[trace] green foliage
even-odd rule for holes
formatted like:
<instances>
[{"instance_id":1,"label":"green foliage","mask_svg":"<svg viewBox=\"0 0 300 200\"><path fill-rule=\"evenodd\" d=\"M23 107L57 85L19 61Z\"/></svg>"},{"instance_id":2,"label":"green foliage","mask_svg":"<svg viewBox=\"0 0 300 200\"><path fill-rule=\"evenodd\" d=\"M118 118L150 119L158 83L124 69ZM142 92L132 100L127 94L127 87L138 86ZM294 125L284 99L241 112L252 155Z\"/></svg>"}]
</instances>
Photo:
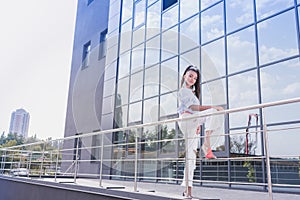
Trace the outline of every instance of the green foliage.
<instances>
[{"instance_id":1,"label":"green foliage","mask_svg":"<svg viewBox=\"0 0 300 200\"><path fill-rule=\"evenodd\" d=\"M248 169L247 177L249 181L250 182L255 182L255 170L252 164L250 163L252 162L246 161L245 161L243 165L243 167L249 168Z\"/></svg>"}]
</instances>

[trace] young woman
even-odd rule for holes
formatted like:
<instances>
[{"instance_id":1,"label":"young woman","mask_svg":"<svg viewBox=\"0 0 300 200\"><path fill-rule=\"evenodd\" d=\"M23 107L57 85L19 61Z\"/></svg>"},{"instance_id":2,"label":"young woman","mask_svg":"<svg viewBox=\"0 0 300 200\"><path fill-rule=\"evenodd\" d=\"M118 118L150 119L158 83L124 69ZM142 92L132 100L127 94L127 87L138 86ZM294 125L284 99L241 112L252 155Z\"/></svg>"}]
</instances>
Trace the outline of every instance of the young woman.
<instances>
[{"instance_id":1,"label":"young woman","mask_svg":"<svg viewBox=\"0 0 300 200\"><path fill-rule=\"evenodd\" d=\"M183 195L189 198L192 198L192 183L193 179L194 171L196 167L196 162L197 150L199 141L200 125L205 124L205 134L204 141L202 147L201 147L207 159L212 159L216 158L211 149L210 140L210 136L214 130L224 124L218 124L213 120L211 115L206 117L196 118L188 120L183 120L179 122L179 126L184 135L185 139L186 151L185 153L187 161L185 164L184 175L182 186L187 187ZM185 69L181 82L181 88L178 93L179 105L178 111L181 118L183 118L194 114L205 113L210 113L223 110L223 108L219 106L204 106L200 105L200 83L199 78L200 74L198 68L194 66L190 65Z\"/></svg>"}]
</instances>

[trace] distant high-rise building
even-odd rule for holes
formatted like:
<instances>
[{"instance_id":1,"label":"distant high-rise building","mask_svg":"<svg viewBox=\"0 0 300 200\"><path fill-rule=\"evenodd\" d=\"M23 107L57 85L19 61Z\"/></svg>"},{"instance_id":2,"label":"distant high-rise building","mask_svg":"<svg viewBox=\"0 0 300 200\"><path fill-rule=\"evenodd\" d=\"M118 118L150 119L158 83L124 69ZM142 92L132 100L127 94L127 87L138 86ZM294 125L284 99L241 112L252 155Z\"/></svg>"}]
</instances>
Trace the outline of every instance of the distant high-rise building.
<instances>
[{"instance_id":1,"label":"distant high-rise building","mask_svg":"<svg viewBox=\"0 0 300 200\"><path fill-rule=\"evenodd\" d=\"M11 117L9 133L16 133L19 135L21 135L26 138L28 136L28 132L29 122L30 116L28 112L23 109L18 109L12 113Z\"/></svg>"}]
</instances>

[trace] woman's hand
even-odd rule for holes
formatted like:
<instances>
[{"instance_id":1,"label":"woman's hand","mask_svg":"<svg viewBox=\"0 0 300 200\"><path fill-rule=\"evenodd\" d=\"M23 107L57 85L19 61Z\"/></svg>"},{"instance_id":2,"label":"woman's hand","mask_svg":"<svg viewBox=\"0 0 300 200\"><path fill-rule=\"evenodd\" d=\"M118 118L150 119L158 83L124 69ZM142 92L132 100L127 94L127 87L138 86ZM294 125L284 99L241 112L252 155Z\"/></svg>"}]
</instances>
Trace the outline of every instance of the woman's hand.
<instances>
[{"instance_id":1,"label":"woman's hand","mask_svg":"<svg viewBox=\"0 0 300 200\"><path fill-rule=\"evenodd\" d=\"M218 111L223 111L225 109L223 107L219 106L214 106L212 107Z\"/></svg>"}]
</instances>

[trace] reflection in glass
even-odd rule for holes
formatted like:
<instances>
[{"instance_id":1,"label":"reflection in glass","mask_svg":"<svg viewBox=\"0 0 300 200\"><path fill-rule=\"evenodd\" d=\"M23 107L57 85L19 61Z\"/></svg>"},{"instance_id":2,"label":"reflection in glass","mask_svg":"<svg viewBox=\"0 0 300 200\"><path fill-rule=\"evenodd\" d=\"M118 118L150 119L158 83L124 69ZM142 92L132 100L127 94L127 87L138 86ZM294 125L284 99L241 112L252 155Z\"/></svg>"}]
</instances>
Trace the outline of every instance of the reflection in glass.
<instances>
[{"instance_id":1,"label":"reflection in glass","mask_svg":"<svg viewBox=\"0 0 300 200\"><path fill-rule=\"evenodd\" d=\"M252 70L252 71L240 74L230 77L229 76L228 82L229 104L229 108L236 108L258 104L258 95L257 76L257 72L256 70ZM252 113L254 113L259 114L258 110L249 110L245 111L236 113L233 113L229 115L230 126L231 128L239 126L245 126L247 123L248 115Z\"/></svg>"},{"instance_id":2,"label":"reflection in glass","mask_svg":"<svg viewBox=\"0 0 300 200\"><path fill-rule=\"evenodd\" d=\"M162 29L166 29L173 26L178 23L178 5L177 5L173 7L162 14Z\"/></svg>"},{"instance_id":3,"label":"reflection in glass","mask_svg":"<svg viewBox=\"0 0 300 200\"><path fill-rule=\"evenodd\" d=\"M186 21L180 25L180 52L184 52L195 47L199 45L199 17L197 14L196 16Z\"/></svg>"},{"instance_id":4,"label":"reflection in glass","mask_svg":"<svg viewBox=\"0 0 300 200\"><path fill-rule=\"evenodd\" d=\"M143 71L136 73L131 75L130 88L130 103L137 101L142 99L143 85Z\"/></svg>"},{"instance_id":5,"label":"reflection in glass","mask_svg":"<svg viewBox=\"0 0 300 200\"><path fill-rule=\"evenodd\" d=\"M212 5L219 1L220 0L201 0L201 10L203 10Z\"/></svg>"},{"instance_id":6,"label":"reflection in glass","mask_svg":"<svg viewBox=\"0 0 300 200\"><path fill-rule=\"evenodd\" d=\"M113 79L109 79L111 80L105 81L103 88L103 97L105 97L109 96L114 95L115 85L115 80Z\"/></svg>"},{"instance_id":7,"label":"reflection in glass","mask_svg":"<svg viewBox=\"0 0 300 200\"><path fill-rule=\"evenodd\" d=\"M146 52L145 61L145 65L148 66L159 63L160 53L160 37L158 34L158 36L150 40L146 43Z\"/></svg>"},{"instance_id":8,"label":"reflection in glass","mask_svg":"<svg viewBox=\"0 0 300 200\"><path fill-rule=\"evenodd\" d=\"M148 8L147 15L147 39L151 38L152 37L160 32L160 28L161 10L161 3L162 2L158 1L150 7ZM149 5L149 2L148 3Z\"/></svg>"},{"instance_id":9,"label":"reflection in glass","mask_svg":"<svg viewBox=\"0 0 300 200\"><path fill-rule=\"evenodd\" d=\"M201 82L206 81L224 76L225 74L225 59L224 40L223 38L208 44L204 46L202 46L201 57L202 61L201 66L201 71L202 71L201 75L202 79Z\"/></svg>"},{"instance_id":10,"label":"reflection in glass","mask_svg":"<svg viewBox=\"0 0 300 200\"><path fill-rule=\"evenodd\" d=\"M159 65L152 67L145 70L145 74L144 89L144 98L147 98L158 95L159 93Z\"/></svg>"},{"instance_id":11,"label":"reflection in glass","mask_svg":"<svg viewBox=\"0 0 300 200\"><path fill-rule=\"evenodd\" d=\"M300 146L299 145L299 128L295 129L283 130L276 131L273 131L268 134L269 147L270 151L270 156L277 157L279 156L277 155L293 156L299 159ZM277 126L271 128L269 128L273 130L276 129L284 129L296 127L299 127L299 124L293 124L295 125Z\"/></svg>"},{"instance_id":12,"label":"reflection in glass","mask_svg":"<svg viewBox=\"0 0 300 200\"><path fill-rule=\"evenodd\" d=\"M259 54L260 64L263 64L281 59L298 54L297 37L295 22L295 17L294 10L289 11L262 22L258 24L258 36Z\"/></svg>"},{"instance_id":13,"label":"reflection in glass","mask_svg":"<svg viewBox=\"0 0 300 200\"><path fill-rule=\"evenodd\" d=\"M223 7L223 3L220 3L209 9L201 13L201 42L202 44L214 39L216 39L216 38L224 35L224 20Z\"/></svg>"},{"instance_id":14,"label":"reflection in glass","mask_svg":"<svg viewBox=\"0 0 300 200\"><path fill-rule=\"evenodd\" d=\"M157 158L157 147L158 131L158 127L156 126L145 126L143 130L141 141L141 148L142 158ZM153 170L147 170L148 172ZM153 169L155 169L154 167Z\"/></svg>"},{"instance_id":15,"label":"reflection in glass","mask_svg":"<svg viewBox=\"0 0 300 200\"><path fill-rule=\"evenodd\" d=\"M162 32L162 37L161 60L165 60L166 59L174 56L178 54L178 26L177 26L173 28L163 33Z\"/></svg>"},{"instance_id":16,"label":"reflection in glass","mask_svg":"<svg viewBox=\"0 0 300 200\"><path fill-rule=\"evenodd\" d=\"M128 103L129 83L129 77L125 77L127 78L120 79L118 82L117 94L121 96L120 97L122 104L123 105Z\"/></svg>"},{"instance_id":17,"label":"reflection in glass","mask_svg":"<svg viewBox=\"0 0 300 200\"><path fill-rule=\"evenodd\" d=\"M219 79L214 81L205 83L201 85L201 96L202 104L205 105L215 105L224 106L222 107L226 108L226 86L225 79Z\"/></svg>"},{"instance_id":18,"label":"reflection in glass","mask_svg":"<svg viewBox=\"0 0 300 200\"><path fill-rule=\"evenodd\" d=\"M142 69L144 64L144 45L141 45L133 49L132 50L132 54L131 69L131 73L133 73L137 71Z\"/></svg>"},{"instance_id":19,"label":"reflection in glass","mask_svg":"<svg viewBox=\"0 0 300 200\"><path fill-rule=\"evenodd\" d=\"M256 125L256 119L252 118L254 119L251 119L251 125L252 127L248 129L248 133L246 136L246 130L244 129L240 129L232 131L230 131L230 153L239 154L243 154L256 155L260 155L262 154L261 147L262 147L261 138L262 132L260 132L260 125L259 123L260 119Z\"/></svg>"},{"instance_id":20,"label":"reflection in glass","mask_svg":"<svg viewBox=\"0 0 300 200\"><path fill-rule=\"evenodd\" d=\"M132 0L123 0L122 5L123 6L122 9L122 23L126 21L127 20L132 17Z\"/></svg>"},{"instance_id":21,"label":"reflection in glass","mask_svg":"<svg viewBox=\"0 0 300 200\"><path fill-rule=\"evenodd\" d=\"M173 122L174 123L163 124L160 128L160 139L163 140L165 140L160 143L160 153L163 154L169 154L174 155L176 150L176 141L172 140L176 138L176 134L175 123Z\"/></svg>"},{"instance_id":22,"label":"reflection in glass","mask_svg":"<svg viewBox=\"0 0 300 200\"><path fill-rule=\"evenodd\" d=\"M300 82L299 78L300 70L300 63L298 58L296 59L287 61L275 64L261 69L261 79L262 101L263 103L277 101L299 97L300 91ZM295 112L296 110L300 110L299 102L295 104L291 104L273 107L265 108L266 119L268 123L280 122L289 121L299 120L300 116L299 112Z\"/></svg>"},{"instance_id":23,"label":"reflection in glass","mask_svg":"<svg viewBox=\"0 0 300 200\"><path fill-rule=\"evenodd\" d=\"M146 1L144 0L139 1L135 2L135 6L134 19L134 28L136 28L140 26L145 23L145 9L146 3L145 3Z\"/></svg>"},{"instance_id":24,"label":"reflection in glass","mask_svg":"<svg viewBox=\"0 0 300 200\"><path fill-rule=\"evenodd\" d=\"M162 95L160 98L160 115L161 117L171 115L175 115L177 112L177 92L172 92L174 93L165 94L167 95Z\"/></svg>"},{"instance_id":25,"label":"reflection in glass","mask_svg":"<svg viewBox=\"0 0 300 200\"><path fill-rule=\"evenodd\" d=\"M115 114L114 118L116 127L126 127L127 125L127 118L128 110L128 106L126 105L127 106L116 107L115 110ZM119 94L117 98L120 98Z\"/></svg>"},{"instance_id":26,"label":"reflection in glass","mask_svg":"<svg viewBox=\"0 0 300 200\"><path fill-rule=\"evenodd\" d=\"M226 3L226 18L227 22L226 24L227 28L227 32L230 32L249 24L254 22L253 3L253 1L246 0L242 1L231 0L227 0Z\"/></svg>"},{"instance_id":27,"label":"reflection in glass","mask_svg":"<svg viewBox=\"0 0 300 200\"><path fill-rule=\"evenodd\" d=\"M125 53L121 55L120 54L119 61L119 71L118 69L119 74L119 78L122 78L129 75L130 65L130 53L129 51Z\"/></svg>"},{"instance_id":28,"label":"reflection in glass","mask_svg":"<svg viewBox=\"0 0 300 200\"><path fill-rule=\"evenodd\" d=\"M181 78L182 74L183 76L184 70L185 70L187 66L192 65L197 66L199 69L200 63L200 49L198 48L188 52L181 55L180 56L180 66L179 64L180 70L179 68L180 74L179 72Z\"/></svg>"},{"instance_id":29,"label":"reflection in glass","mask_svg":"<svg viewBox=\"0 0 300 200\"><path fill-rule=\"evenodd\" d=\"M246 69L257 66L256 65L256 53L255 38L254 27L252 26L248 28L236 33L229 36L228 36L227 41L227 45L228 65L228 73L232 73Z\"/></svg>"},{"instance_id":30,"label":"reflection in glass","mask_svg":"<svg viewBox=\"0 0 300 200\"><path fill-rule=\"evenodd\" d=\"M122 25L120 37L120 54L121 54L126 51L130 49L131 47L132 32L131 29L132 24L132 20L129 20L129 21Z\"/></svg>"},{"instance_id":31,"label":"reflection in glass","mask_svg":"<svg viewBox=\"0 0 300 200\"><path fill-rule=\"evenodd\" d=\"M198 11L199 13L199 0L181 0L180 3L180 21L182 21L187 18L197 13Z\"/></svg>"},{"instance_id":32,"label":"reflection in glass","mask_svg":"<svg viewBox=\"0 0 300 200\"><path fill-rule=\"evenodd\" d=\"M136 103L134 103L129 105L129 120L128 118L129 123L136 122L137 122L141 121L142 105L142 103L140 102Z\"/></svg>"},{"instance_id":33,"label":"reflection in glass","mask_svg":"<svg viewBox=\"0 0 300 200\"><path fill-rule=\"evenodd\" d=\"M273 1L275 0L266 0L262 1L257 1L256 4L256 9L258 21L259 20L279 12L294 5L294 0L275 1Z\"/></svg>"},{"instance_id":34,"label":"reflection in glass","mask_svg":"<svg viewBox=\"0 0 300 200\"><path fill-rule=\"evenodd\" d=\"M161 64L161 85L160 83L161 88L161 92L162 94L168 92L173 91L178 89L178 57L173 58Z\"/></svg>"},{"instance_id":35,"label":"reflection in glass","mask_svg":"<svg viewBox=\"0 0 300 200\"><path fill-rule=\"evenodd\" d=\"M158 97L153 98L148 100L145 100L144 103L143 108L144 106L143 113L143 123L156 122L158 121L158 110L159 108Z\"/></svg>"}]
</instances>

